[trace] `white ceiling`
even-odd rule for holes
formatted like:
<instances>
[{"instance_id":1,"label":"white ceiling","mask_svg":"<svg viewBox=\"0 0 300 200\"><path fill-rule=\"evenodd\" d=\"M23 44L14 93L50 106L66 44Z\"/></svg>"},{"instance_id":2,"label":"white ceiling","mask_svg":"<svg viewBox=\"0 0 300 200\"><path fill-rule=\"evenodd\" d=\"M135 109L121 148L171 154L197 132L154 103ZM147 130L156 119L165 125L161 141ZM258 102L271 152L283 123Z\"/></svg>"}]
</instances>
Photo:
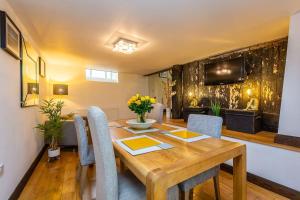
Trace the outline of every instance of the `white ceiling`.
<instances>
[{"instance_id":1,"label":"white ceiling","mask_svg":"<svg viewBox=\"0 0 300 200\"><path fill-rule=\"evenodd\" d=\"M209 55L282 37L288 34L288 17L300 9L300 0L294 0L24 0L9 0L11 5L41 49L48 62L55 64L69 63L75 66L84 66L88 64L108 66L123 72L133 72L145 74L166 68L175 64L181 64L205 57ZM114 52L104 45L116 31L147 41L147 45L133 54L127 55Z\"/></svg>"}]
</instances>

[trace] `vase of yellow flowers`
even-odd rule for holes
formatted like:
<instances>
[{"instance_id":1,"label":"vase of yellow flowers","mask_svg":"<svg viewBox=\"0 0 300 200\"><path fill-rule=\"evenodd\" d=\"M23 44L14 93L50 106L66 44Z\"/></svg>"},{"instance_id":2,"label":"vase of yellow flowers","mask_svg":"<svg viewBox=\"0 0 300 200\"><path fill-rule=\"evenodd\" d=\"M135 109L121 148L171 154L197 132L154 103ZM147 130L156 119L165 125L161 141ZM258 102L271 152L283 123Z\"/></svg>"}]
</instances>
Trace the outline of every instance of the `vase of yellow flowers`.
<instances>
[{"instance_id":1,"label":"vase of yellow flowers","mask_svg":"<svg viewBox=\"0 0 300 200\"><path fill-rule=\"evenodd\" d=\"M152 104L156 103L156 101L155 99L148 96L142 96L139 94L137 94L133 96L128 100L128 106L130 110L137 114L137 122L140 123L145 123L146 121L146 113L150 113L153 108Z\"/></svg>"}]
</instances>

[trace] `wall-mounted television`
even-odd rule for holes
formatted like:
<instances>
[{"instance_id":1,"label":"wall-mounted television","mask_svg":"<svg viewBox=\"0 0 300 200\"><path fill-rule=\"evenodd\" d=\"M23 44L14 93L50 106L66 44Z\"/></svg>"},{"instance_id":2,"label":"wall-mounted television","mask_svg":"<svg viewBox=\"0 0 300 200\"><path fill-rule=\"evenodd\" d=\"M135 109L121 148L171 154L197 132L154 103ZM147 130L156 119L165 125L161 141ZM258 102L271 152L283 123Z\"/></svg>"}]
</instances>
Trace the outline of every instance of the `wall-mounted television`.
<instances>
[{"instance_id":1,"label":"wall-mounted television","mask_svg":"<svg viewBox=\"0 0 300 200\"><path fill-rule=\"evenodd\" d=\"M238 57L232 59L220 61L221 62L215 62L207 64L204 65L205 81L204 85L217 85L230 84L235 83L244 82L245 74L246 74L245 65L245 61L244 57Z\"/></svg>"}]
</instances>

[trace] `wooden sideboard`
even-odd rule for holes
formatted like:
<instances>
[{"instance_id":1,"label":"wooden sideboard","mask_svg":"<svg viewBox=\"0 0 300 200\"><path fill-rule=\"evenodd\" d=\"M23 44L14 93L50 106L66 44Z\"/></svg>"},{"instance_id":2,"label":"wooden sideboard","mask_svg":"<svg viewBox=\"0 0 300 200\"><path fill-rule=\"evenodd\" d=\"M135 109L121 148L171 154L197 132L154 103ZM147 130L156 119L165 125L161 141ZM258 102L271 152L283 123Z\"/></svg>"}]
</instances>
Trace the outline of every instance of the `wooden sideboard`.
<instances>
[{"instance_id":1,"label":"wooden sideboard","mask_svg":"<svg viewBox=\"0 0 300 200\"><path fill-rule=\"evenodd\" d=\"M183 111L183 118L186 123L188 120L189 115L192 114L208 114L209 110L209 108L207 107L201 107L197 108L184 108Z\"/></svg>"},{"instance_id":2,"label":"wooden sideboard","mask_svg":"<svg viewBox=\"0 0 300 200\"><path fill-rule=\"evenodd\" d=\"M251 111L239 109L221 109L221 116L223 119L223 125L226 125L228 130L230 130L254 134L260 131L261 129L261 116L260 112L256 111ZM190 114L206 114L212 115L212 110L208 107L200 107L198 108L184 108L183 111L183 118L186 123Z\"/></svg>"}]
</instances>

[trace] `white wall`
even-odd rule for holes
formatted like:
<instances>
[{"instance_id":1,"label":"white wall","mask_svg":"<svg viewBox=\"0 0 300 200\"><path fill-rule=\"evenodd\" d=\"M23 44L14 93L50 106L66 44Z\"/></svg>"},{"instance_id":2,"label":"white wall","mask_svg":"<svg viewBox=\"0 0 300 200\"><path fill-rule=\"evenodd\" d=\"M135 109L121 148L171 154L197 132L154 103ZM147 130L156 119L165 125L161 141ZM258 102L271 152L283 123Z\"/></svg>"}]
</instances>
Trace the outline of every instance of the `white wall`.
<instances>
[{"instance_id":1,"label":"white wall","mask_svg":"<svg viewBox=\"0 0 300 200\"><path fill-rule=\"evenodd\" d=\"M293 136L300 137L300 107L299 109L300 101L300 88L299 90L300 82L300 11L291 17L288 45L287 54L287 58L285 72L283 88L282 100L280 117L279 124L279 134L289 135Z\"/></svg>"},{"instance_id":2,"label":"white wall","mask_svg":"<svg viewBox=\"0 0 300 200\"><path fill-rule=\"evenodd\" d=\"M24 109L20 109L20 65L18 61L1 49L0 50L0 83L1 87L0 91L1 95L0 100L0 163L4 163L4 170L0 174L0 199L6 200L11 194L40 151L43 145L42 137L38 134L34 128L39 120L39 113L37 112L37 108L33 107ZM5 0L0 0L0 9L6 11L26 36L26 31L22 26L22 25ZM27 39L31 40L28 36Z\"/></svg>"},{"instance_id":3,"label":"white wall","mask_svg":"<svg viewBox=\"0 0 300 200\"><path fill-rule=\"evenodd\" d=\"M49 64L47 71L49 79L48 90L48 95L52 96L52 87L53 83L64 83L69 85L69 95L62 98L65 102L65 107L63 111L64 113L73 112L78 112L84 114L86 110L89 106L94 105L101 107L106 113L109 119L109 120L122 119L136 116L127 108L127 102L129 98L137 93L144 95L148 95L148 78L141 75L123 73L119 73L119 83L108 83L92 81L87 81L85 78L85 66L66 66L62 67L59 65L53 65Z\"/></svg>"},{"instance_id":4,"label":"white wall","mask_svg":"<svg viewBox=\"0 0 300 200\"><path fill-rule=\"evenodd\" d=\"M300 192L300 175L299 171L300 167L300 153L283 149L259 144L245 141L231 138L227 137L221 137L227 140L241 143L246 144L247 152L247 171L256 175L267 179L294 189ZM232 165L232 161L228 161L227 164Z\"/></svg>"}]
</instances>

